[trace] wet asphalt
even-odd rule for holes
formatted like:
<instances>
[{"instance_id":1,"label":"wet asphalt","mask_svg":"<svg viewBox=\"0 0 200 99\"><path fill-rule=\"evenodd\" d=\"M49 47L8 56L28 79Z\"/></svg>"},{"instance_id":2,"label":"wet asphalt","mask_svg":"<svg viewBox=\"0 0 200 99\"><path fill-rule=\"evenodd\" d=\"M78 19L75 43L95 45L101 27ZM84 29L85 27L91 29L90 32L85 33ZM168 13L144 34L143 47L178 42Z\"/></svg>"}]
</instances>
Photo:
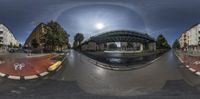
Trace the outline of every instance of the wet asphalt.
<instances>
[{"instance_id":1,"label":"wet asphalt","mask_svg":"<svg viewBox=\"0 0 200 99\"><path fill-rule=\"evenodd\" d=\"M131 99L135 98L140 99L158 99L160 98L165 99L178 98L182 99L193 98L199 99L200 90L199 92L200 77L192 73L184 67L184 65L179 62L177 58L173 53L173 50L166 53L153 63L148 66L136 70L124 71L115 71L102 68L94 65L89 62L85 56L73 50L72 49L63 64L60 70L48 76L36 80L24 81L18 81L10 80L3 78L0 79L0 98L5 99L13 99L11 98L20 99L25 99L29 98L34 99L62 99L66 98L81 99L110 99L123 98Z\"/></svg>"}]
</instances>

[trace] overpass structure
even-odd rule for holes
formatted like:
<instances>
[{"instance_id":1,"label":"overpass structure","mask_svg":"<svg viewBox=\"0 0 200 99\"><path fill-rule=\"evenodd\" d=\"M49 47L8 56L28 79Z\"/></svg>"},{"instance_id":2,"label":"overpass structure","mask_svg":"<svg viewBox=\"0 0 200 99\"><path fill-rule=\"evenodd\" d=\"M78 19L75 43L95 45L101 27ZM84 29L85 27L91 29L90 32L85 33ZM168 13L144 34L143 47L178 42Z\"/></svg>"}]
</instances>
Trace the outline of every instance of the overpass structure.
<instances>
[{"instance_id":1,"label":"overpass structure","mask_svg":"<svg viewBox=\"0 0 200 99\"><path fill-rule=\"evenodd\" d=\"M99 51L111 52L109 51L116 52L140 52L144 50L155 51L156 49L156 44L154 39L147 34L134 31L123 30L119 30L117 31L113 31L105 32L95 36L91 37L87 40L84 42L83 42L81 47L82 51Z\"/></svg>"}]
</instances>

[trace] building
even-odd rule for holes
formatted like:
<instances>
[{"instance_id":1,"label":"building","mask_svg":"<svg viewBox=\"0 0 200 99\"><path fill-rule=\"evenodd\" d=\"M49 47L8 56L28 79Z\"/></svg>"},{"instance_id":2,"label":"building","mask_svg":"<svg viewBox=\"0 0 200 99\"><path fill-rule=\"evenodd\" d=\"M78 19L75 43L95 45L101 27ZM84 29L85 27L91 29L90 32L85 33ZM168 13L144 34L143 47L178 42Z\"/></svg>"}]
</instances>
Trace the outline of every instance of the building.
<instances>
[{"instance_id":1,"label":"building","mask_svg":"<svg viewBox=\"0 0 200 99\"><path fill-rule=\"evenodd\" d=\"M179 37L179 41L181 49L187 51L187 50L196 51L200 51L200 24L196 24L194 25L181 34L180 39Z\"/></svg>"},{"instance_id":2,"label":"building","mask_svg":"<svg viewBox=\"0 0 200 99\"><path fill-rule=\"evenodd\" d=\"M36 26L36 27L30 34L26 40L24 46L26 48L31 48L33 52L49 51L62 51L67 48L66 44L65 46L61 46L57 45L51 46L47 44L47 40L45 36L46 36L48 27L45 23L40 23L40 24ZM34 46L36 42L37 46Z\"/></svg>"},{"instance_id":3,"label":"building","mask_svg":"<svg viewBox=\"0 0 200 99\"><path fill-rule=\"evenodd\" d=\"M141 52L145 50L151 51L155 51L156 49L156 44L154 39L149 36L149 35L144 33L140 33L135 31L119 30L120 31L111 31L103 33L99 34L101 35L94 36L85 41L82 45L82 51L103 51L107 52L111 51L126 52Z\"/></svg>"},{"instance_id":4,"label":"building","mask_svg":"<svg viewBox=\"0 0 200 99\"><path fill-rule=\"evenodd\" d=\"M25 42L24 47L28 47L31 46L33 41L35 40L38 44L38 49L44 49L45 45L45 35L47 32L47 28L46 24L42 23L41 23L37 26L36 27L31 33Z\"/></svg>"},{"instance_id":5,"label":"building","mask_svg":"<svg viewBox=\"0 0 200 99\"><path fill-rule=\"evenodd\" d=\"M187 32L183 32L185 33L182 33L179 39L180 48L185 51L189 50L188 49L187 44L188 46L189 40L189 35L188 34L190 33Z\"/></svg>"},{"instance_id":6,"label":"building","mask_svg":"<svg viewBox=\"0 0 200 99\"><path fill-rule=\"evenodd\" d=\"M1 49L4 48L2 49L7 49L9 45L15 46L19 46L19 44L15 37L11 32L5 25L1 24L0 25L0 41Z\"/></svg>"}]
</instances>

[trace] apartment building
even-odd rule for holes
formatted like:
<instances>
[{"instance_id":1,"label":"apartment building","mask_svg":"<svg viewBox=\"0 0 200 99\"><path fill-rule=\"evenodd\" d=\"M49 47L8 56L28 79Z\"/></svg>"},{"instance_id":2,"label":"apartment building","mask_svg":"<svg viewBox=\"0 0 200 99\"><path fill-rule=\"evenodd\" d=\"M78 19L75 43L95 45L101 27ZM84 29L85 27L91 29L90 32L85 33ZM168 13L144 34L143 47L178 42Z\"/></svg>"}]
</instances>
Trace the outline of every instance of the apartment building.
<instances>
[{"instance_id":1,"label":"apartment building","mask_svg":"<svg viewBox=\"0 0 200 99\"><path fill-rule=\"evenodd\" d=\"M14 45L19 46L19 44L15 37L11 32L5 25L1 24L0 25L0 41L1 49L4 48L6 48L10 45Z\"/></svg>"},{"instance_id":2,"label":"apartment building","mask_svg":"<svg viewBox=\"0 0 200 99\"><path fill-rule=\"evenodd\" d=\"M43 49L45 45L45 37L44 36L47 32L47 28L46 24L42 23L41 22L38 26L37 25L35 29L34 29L26 40L24 46L26 47L31 46L32 41L35 40L37 40L35 41L39 44L38 48L42 48Z\"/></svg>"},{"instance_id":3,"label":"apartment building","mask_svg":"<svg viewBox=\"0 0 200 99\"><path fill-rule=\"evenodd\" d=\"M47 24L43 23L41 23L35 27L26 40L24 46L25 48L29 48L31 47L33 51L37 52L38 51L51 51L52 49L56 51L64 50L64 49L68 47L66 46L62 46L62 47L58 45L51 46L47 44L46 45L47 41L45 35L47 34L47 30L48 28ZM39 45L36 47L33 46L33 42L35 42Z\"/></svg>"},{"instance_id":4,"label":"apartment building","mask_svg":"<svg viewBox=\"0 0 200 99\"><path fill-rule=\"evenodd\" d=\"M194 25L181 34L181 35L179 39L180 46L182 50L189 50L196 51L200 51L200 24L196 24Z\"/></svg>"},{"instance_id":5,"label":"apartment building","mask_svg":"<svg viewBox=\"0 0 200 99\"><path fill-rule=\"evenodd\" d=\"M188 32L183 32L185 33L182 33L179 39L180 47L182 50L187 51L188 50L188 46L187 46L189 42L189 39Z\"/></svg>"}]
</instances>

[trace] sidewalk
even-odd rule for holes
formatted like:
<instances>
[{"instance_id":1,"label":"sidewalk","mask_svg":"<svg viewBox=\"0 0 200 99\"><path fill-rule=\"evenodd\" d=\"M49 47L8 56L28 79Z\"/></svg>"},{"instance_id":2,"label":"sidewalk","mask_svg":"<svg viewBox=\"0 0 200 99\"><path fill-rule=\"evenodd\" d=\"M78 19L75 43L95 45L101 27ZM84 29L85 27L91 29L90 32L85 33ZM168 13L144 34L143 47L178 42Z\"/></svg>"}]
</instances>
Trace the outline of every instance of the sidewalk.
<instances>
[{"instance_id":1,"label":"sidewalk","mask_svg":"<svg viewBox=\"0 0 200 99\"><path fill-rule=\"evenodd\" d=\"M200 76L200 56L192 56L188 54L183 53L178 55L177 56L182 63L185 64L186 68L187 68L192 72L193 72L198 75Z\"/></svg>"}]
</instances>

